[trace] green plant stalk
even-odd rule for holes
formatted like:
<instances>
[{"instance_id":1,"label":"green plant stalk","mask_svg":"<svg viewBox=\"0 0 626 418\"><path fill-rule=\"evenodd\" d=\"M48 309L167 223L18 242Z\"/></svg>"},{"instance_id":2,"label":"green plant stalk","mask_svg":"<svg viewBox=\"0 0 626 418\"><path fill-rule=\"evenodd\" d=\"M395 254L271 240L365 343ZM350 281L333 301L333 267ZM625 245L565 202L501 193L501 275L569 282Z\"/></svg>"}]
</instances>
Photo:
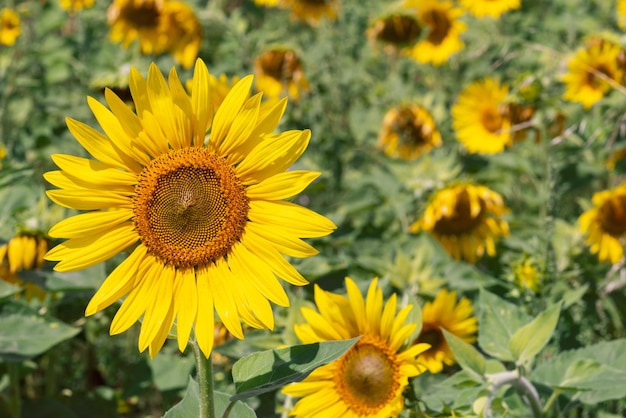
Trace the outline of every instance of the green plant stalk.
<instances>
[{"instance_id":1,"label":"green plant stalk","mask_svg":"<svg viewBox=\"0 0 626 418\"><path fill-rule=\"evenodd\" d=\"M487 376L487 380L491 382L490 392L485 405L484 414L484 418L492 418L493 414L491 410L491 405L496 395L497 390L504 385L512 385L516 390L526 401L531 410L533 418L542 418L542 409L539 396L534 386L523 376L521 376L518 370L512 370L493 374Z\"/></svg>"},{"instance_id":2,"label":"green plant stalk","mask_svg":"<svg viewBox=\"0 0 626 418\"><path fill-rule=\"evenodd\" d=\"M197 379L199 387L199 396L200 418L215 418L214 386L213 377L212 352L207 359L202 352L196 340L192 344L196 363L196 367Z\"/></svg>"},{"instance_id":3,"label":"green plant stalk","mask_svg":"<svg viewBox=\"0 0 626 418\"><path fill-rule=\"evenodd\" d=\"M557 389L555 389L547 401L543 408L543 416L547 416L548 410L549 412L554 403L557 399L561 393L561 390Z\"/></svg>"},{"instance_id":4,"label":"green plant stalk","mask_svg":"<svg viewBox=\"0 0 626 418\"><path fill-rule=\"evenodd\" d=\"M11 393L10 398L10 409L11 417L16 418L20 418L21 414L21 398L19 376L19 363L12 362L8 362L7 365L9 376Z\"/></svg>"}]
</instances>

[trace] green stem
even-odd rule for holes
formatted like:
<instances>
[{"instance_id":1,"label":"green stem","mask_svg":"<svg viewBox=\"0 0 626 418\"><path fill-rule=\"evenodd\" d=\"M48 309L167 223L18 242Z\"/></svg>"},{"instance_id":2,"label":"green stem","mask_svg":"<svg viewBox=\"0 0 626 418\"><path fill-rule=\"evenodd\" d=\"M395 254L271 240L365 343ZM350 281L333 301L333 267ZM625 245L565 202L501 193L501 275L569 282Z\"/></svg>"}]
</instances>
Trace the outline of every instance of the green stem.
<instances>
[{"instance_id":1,"label":"green stem","mask_svg":"<svg viewBox=\"0 0 626 418\"><path fill-rule=\"evenodd\" d=\"M487 376L487 379L491 384L490 392L485 405L483 416L486 418L493 418L493 413L490 407L493 401L499 388L506 385L514 387L518 393L522 396L532 411L533 418L540 418L542 414L541 402L538 394L534 386L523 376L521 376L519 370L512 370L493 374Z\"/></svg>"},{"instance_id":2,"label":"green stem","mask_svg":"<svg viewBox=\"0 0 626 418\"><path fill-rule=\"evenodd\" d=\"M192 342L196 363L196 370L199 387L200 418L215 418L215 411L212 358L212 354L207 358L205 357L196 341Z\"/></svg>"},{"instance_id":3,"label":"green stem","mask_svg":"<svg viewBox=\"0 0 626 418\"><path fill-rule=\"evenodd\" d=\"M558 389L555 389L549 398L544 406L543 411L543 416L546 416L548 412L552 407L554 403L562 392Z\"/></svg>"},{"instance_id":4,"label":"green stem","mask_svg":"<svg viewBox=\"0 0 626 418\"><path fill-rule=\"evenodd\" d=\"M8 362L7 366L9 374L11 393L10 398L11 396L10 409L11 417L16 418L20 418L21 414L21 398L20 389L19 372L20 364L13 362Z\"/></svg>"},{"instance_id":5,"label":"green stem","mask_svg":"<svg viewBox=\"0 0 626 418\"><path fill-rule=\"evenodd\" d=\"M235 401L230 401L222 416L222 418L228 418L229 415L235 404Z\"/></svg>"}]
</instances>

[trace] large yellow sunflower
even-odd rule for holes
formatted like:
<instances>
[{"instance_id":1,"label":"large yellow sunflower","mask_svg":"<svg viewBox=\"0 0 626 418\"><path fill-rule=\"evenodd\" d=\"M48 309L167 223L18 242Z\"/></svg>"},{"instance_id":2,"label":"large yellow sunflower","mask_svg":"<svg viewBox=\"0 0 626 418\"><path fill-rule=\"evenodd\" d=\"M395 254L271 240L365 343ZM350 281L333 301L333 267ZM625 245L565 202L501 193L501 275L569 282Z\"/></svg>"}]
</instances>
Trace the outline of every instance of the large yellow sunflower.
<instances>
[{"instance_id":1,"label":"large yellow sunflower","mask_svg":"<svg viewBox=\"0 0 626 418\"><path fill-rule=\"evenodd\" d=\"M467 86L459 96L457 103L452 108L453 129L455 129L457 138L470 153L492 154L502 152L506 146L512 143L510 131L511 127L511 121L508 116L506 100L508 93L508 88L506 84L501 85L498 81L491 78L487 78L483 80L474 82Z\"/></svg>"},{"instance_id":2,"label":"large yellow sunflower","mask_svg":"<svg viewBox=\"0 0 626 418\"><path fill-rule=\"evenodd\" d=\"M218 109L213 113L208 85L209 74L204 63L198 59L195 67L191 95L187 94L173 68L169 73L169 85L155 64L151 65L146 79L132 67L129 82L137 113L133 113L115 94L107 90L105 96L110 110L95 99L89 98L89 105L105 134L68 117L68 127L77 140L95 159L88 159L58 154L51 157L62 170L45 173L45 178L60 189L48 191L48 196L59 205L88 212L61 221L50 230L50 236L69 239L48 252L46 259L59 262L54 269L62 272L82 269L106 260L123 251L131 253L106 279L87 306L86 315L92 315L126 296L111 325L111 334L122 333L143 316L139 341L139 351L149 348L152 357L160 350L175 319L179 349L185 350L192 327L204 355L209 355L213 347L214 309L230 332L238 338L243 338L240 319L255 328L272 328L274 324L270 301L285 307L289 301L276 276L298 286L308 283L282 256L309 257L317 252L300 238L326 236L336 227L332 222L310 210L283 200L300 192L320 174L301 170L286 171L303 153L309 142L310 131L289 131L272 135L284 111L286 100L279 101L263 118L259 117L261 94L249 97L253 76L246 76L234 86Z\"/></svg>"},{"instance_id":3,"label":"large yellow sunflower","mask_svg":"<svg viewBox=\"0 0 626 418\"><path fill-rule=\"evenodd\" d=\"M21 24L19 16L17 12L12 9L7 8L3 8L0 12L0 44L7 45L9 46L14 44L16 40L19 36L21 32Z\"/></svg>"},{"instance_id":4,"label":"large yellow sunflower","mask_svg":"<svg viewBox=\"0 0 626 418\"><path fill-rule=\"evenodd\" d=\"M459 37L467 28L466 24L457 19L463 14L462 9L453 6L453 3L443 0L406 0L404 6L408 8L412 8L417 10L419 21L429 29L426 39L424 39L413 46L408 53L413 58L421 63L431 63L435 65L440 65L446 62L450 56L459 51L463 48L464 44Z\"/></svg>"},{"instance_id":5,"label":"large yellow sunflower","mask_svg":"<svg viewBox=\"0 0 626 418\"><path fill-rule=\"evenodd\" d=\"M287 48L274 48L266 51L256 58L254 64L254 69L256 80L256 88L260 91L264 92L267 97L274 98L288 96L294 100L298 100L301 92L309 90L309 84L307 79L304 74L302 62L294 50Z\"/></svg>"},{"instance_id":6,"label":"large yellow sunflower","mask_svg":"<svg viewBox=\"0 0 626 418\"><path fill-rule=\"evenodd\" d=\"M428 349L428 344L406 345L406 341L417 325L413 323L406 324L406 319L413 306L404 307L396 316L397 297L394 293L383 307L383 296L376 279L371 281L365 300L356 284L351 279L346 278L347 297L327 292L315 285L315 301L319 312L308 308L301 309L307 323L295 326L295 331L299 339L304 343L349 339L361 335L360 340L338 360L317 369L301 382L289 385L282 390L285 394L301 398L290 412L291 416L306 417L361 418L382 418L397 417L404 405L402 393L408 384L408 378L416 376L425 369L418 365L418 355Z\"/></svg>"},{"instance_id":7,"label":"large yellow sunflower","mask_svg":"<svg viewBox=\"0 0 626 418\"><path fill-rule=\"evenodd\" d=\"M317 26L323 17L332 20L336 20L340 5L340 0L281 0L281 6L291 9L292 17L296 19L305 21L312 26Z\"/></svg>"},{"instance_id":8,"label":"large yellow sunflower","mask_svg":"<svg viewBox=\"0 0 626 418\"><path fill-rule=\"evenodd\" d=\"M374 43L381 43L386 54L391 54L398 53L401 51L405 51L417 43L421 31L421 27L415 15L404 13L393 13L376 19L367 31L367 35L370 41Z\"/></svg>"},{"instance_id":9,"label":"large yellow sunflower","mask_svg":"<svg viewBox=\"0 0 626 418\"><path fill-rule=\"evenodd\" d=\"M441 136L431 115L427 110L416 104L407 104L390 109L384 116L382 127L379 133L378 144L384 151L387 155L402 158L408 160L417 159L420 155L442 145Z\"/></svg>"},{"instance_id":10,"label":"large yellow sunflower","mask_svg":"<svg viewBox=\"0 0 626 418\"><path fill-rule=\"evenodd\" d=\"M487 16L493 18L499 18L504 13L510 10L519 9L521 6L521 0L459 0L460 5L468 10L473 15L477 17L482 18Z\"/></svg>"},{"instance_id":11,"label":"large yellow sunflower","mask_svg":"<svg viewBox=\"0 0 626 418\"><path fill-rule=\"evenodd\" d=\"M592 200L594 207L583 213L578 220L581 232L586 234L586 244L591 246L590 251L598 254L599 261L608 261L615 264L622 258L624 253L623 248L626 237L626 184L623 184L613 189L602 191L594 194Z\"/></svg>"},{"instance_id":12,"label":"large yellow sunflower","mask_svg":"<svg viewBox=\"0 0 626 418\"><path fill-rule=\"evenodd\" d=\"M620 82L624 76L624 71L619 62L620 56L623 52L619 45L607 40L596 39L596 41L589 42L585 48L579 50L568 62L568 73L562 77L566 89L562 97L567 100L580 103L587 109L604 97L614 86Z\"/></svg>"},{"instance_id":13,"label":"large yellow sunflower","mask_svg":"<svg viewBox=\"0 0 626 418\"><path fill-rule=\"evenodd\" d=\"M422 315L423 327L415 343L425 343L430 344L430 348L419 356L419 361L432 373L442 372L444 365L453 365L456 361L454 356L443 334L443 329L471 344L476 341L477 319L472 316L473 308L470 300L466 298L461 298L457 305L456 292L442 289L432 302L428 302L423 306Z\"/></svg>"},{"instance_id":14,"label":"large yellow sunflower","mask_svg":"<svg viewBox=\"0 0 626 418\"><path fill-rule=\"evenodd\" d=\"M502 217L508 210L503 201L501 195L483 186L468 184L461 184L447 187L437 192L427 206L422 217L413 224L410 229L414 233L423 230L434 236L443 246L452 257L458 260L463 259L473 264L486 253L491 256L495 255L495 241L501 237L509 234L508 224Z\"/></svg>"}]
</instances>

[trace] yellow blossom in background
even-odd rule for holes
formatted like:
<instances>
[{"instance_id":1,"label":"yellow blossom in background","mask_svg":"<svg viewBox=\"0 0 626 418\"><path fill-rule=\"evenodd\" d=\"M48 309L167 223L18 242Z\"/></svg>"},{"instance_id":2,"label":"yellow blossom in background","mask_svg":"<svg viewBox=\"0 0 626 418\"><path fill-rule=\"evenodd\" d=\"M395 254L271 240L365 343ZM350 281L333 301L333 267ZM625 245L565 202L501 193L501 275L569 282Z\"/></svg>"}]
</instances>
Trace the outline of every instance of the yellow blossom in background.
<instances>
[{"instance_id":1,"label":"yellow blossom in background","mask_svg":"<svg viewBox=\"0 0 626 418\"><path fill-rule=\"evenodd\" d=\"M506 101L509 90L506 84L500 84L497 80L490 78L470 83L461 93L457 101L453 106L451 111L454 129L458 140L464 145L468 152L475 153L492 154L502 152L506 146L512 143L510 134L511 122L506 110L507 106Z\"/></svg>"},{"instance_id":2,"label":"yellow blossom in background","mask_svg":"<svg viewBox=\"0 0 626 418\"><path fill-rule=\"evenodd\" d=\"M421 63L430 63L434 65L440 65L446 62L450 56L464 48L464 44L459 37L467 28L466 24L457 19L463 14L463 10L454 6L452 2L443 0L406 0L403 6L416 10L420 22L428 31L426 38L417 43L408 53L412 58Z\"/></svg>"},{"instance_id":3,"label":"yellow blossom in background","mask_svg":"<svg viewBox=\"0 0 626 418\"><path fill-rule=\"evenodd\" d=\"M131 252L105 280L87 306L86 315L91 315L126 297L111 324L111 335L124 332L143 316L138 344L140 352L148 348L152 358L159 352L175 320L179 350L184 351L192 330L203 353L208 357L214 344L214 308L226 328L237 338L244 338L240 319L253 328L274 328L274 319L270 301L288 307L289 300L276 276L296 286L308 283L282 255L305 258L318 252L300 239L326 236L336 227L330 220L308 209L284 200L296 195L321 174L302 170L288 170L306 149L310 138L309 130L273 133L285 110L286 100L278 101L261 119L260 112L261 93L251 97L252 76L245 77L232 88L218 109L213 110L208 71L204 63L197 60L190 95L186 92L173 68L166 80L155 64L151 65L146 79L133 67L130 73L130 86L136 109L136 114L110 90L105 91L106 106L91 97L87 102L105 134L68 117L68 127L76 139L95 159L56 154L51 157L61 170L45 173L46 180L59 188L47 192L50 199L62 206L87 212L63 220L51 228L50 236L68 239L48 252L46 259L59 262L54 269L61 272L80 270L104 261L124 251Z\"/></svg>"},{"instance_id":4,"label":"yellow blossom in background","mask_svg":"<svg viewBox=\"0 0 626 418\"><path fill-rule=\"evenodd\" d=\"M365 300L357 286L350 278L346 278L347 297L322 290L315 284L314 297L318 311L302 307L302 313L307 322L294 327L297 336L305 344L325 341L340 340L361 336L360 340L339 359L315 370L302 381L284 387L283 393L300 398L290 412L289 416L304 417L363 418L367 417L378 418L397 417L404 408L403 392L408 384L408 378L419 375L425 369L418 365L420 354L429 348L427 344L407 345L407 340L418 324L405 322L413 306L409 305L397 312L397 298L394 292L383 306L382 289L377 286L377 278L371 281Z\"/></svg>"},{"instance_id":5,"label":"yellow blossom in background","mask_svg":"<svg viewBox=\"0 0 626 418\"><path fill-rule=\"evenodd\" d=\"M521 0L458 0L461 6L468 10L469 13L477 17L481 18L485 17L498 18L504 13L511 10L519 9L521 6Z\"/></svg>"},{"instance_id":6,"label":"yellow blossom in background","mask_svg":"<svg viewBox=\"0 0 626 418\"><path fill-rule=\"evenodd\" d=\"M25 298L30 301L34 296L42 302L45 297L46 292L36 284L31 282L21 280L18 273L23 270L32 270L41 268L45 263L44 256L48 250L49 246L49 240L40 234L20 233L10 239L8 243L0 246L0 279L23 288L25 293Z\"/></svg>"},{"instance_id":7,"label":"yellow blossom in background","mask_svg":"<svg viewBox=\"0 0 626 418\"><path fill-rule=\"evenodd\" d=\"M110 38L113 42L120 42L124 48L127 48L137 39L142 53L147 54L160 54L166 52L172 53L176 61L185 67L190 68L197 58L202 38L200 23L191 8L183 2L163 0L114 0L107 12L108 23L111 27Z\"/></svg>"},{"instance_id":8,"label":"yellow blossom in background","mask_svg":"<svg viewBox=\"0 0 626 418\"><path fill-rule=\"evenodd\" d=\"M486 253L491 256L495 255L495 242L502 236L508 235L509 231L508 224L502 217L508 210L503 201L501 195L483 186L468 184L460 184L441 189L432 197L421 218L416 221L410 228L411 232L416 233L423 230L435 237L452 257L458 260L463 259L473 264Z\"/></svg>"},{"instance_id":9,"label":"yellow blossom in background","mask_svg":"<svg viewBox=\"0 0 626 418\"><path fill-rule=\"evenodd\" d=\"M79 11L85 8L91 8L94 4L94 0L59 0L60 6L64 9L71 12L75 11Z\"/></svg>"},{"instance_id":10,"label":"yellow blossom in background","mask_svg":"<svg viewBox=\"0 0 626 418\"><path fill-rule=\"evenodd\" d=\"M336 20L340 6L340 0L281 0L280 5L291 10L292 17L295 19L305 21L312 26L317 26L322 19L325 18L331 20Z\"/></svg>"},{"instance_id":11,"label":"yellow blossom in background","mask_svg":"<svg viewBox=\"0 0 626 418\"><path fill-rule=\"evenodd\" d=\"M274 98L288 96L294 100L298 100L301 92L309 90L309 84L307 79L304 74L302 63L296 52L291 49L285 48L275 48L267 51L258 56L254 62L254 69L256 81L256 88L270 98Z\"/></svg>"},{"instance_id":12,"label":"yellow blossom in background","mask_svg":"<svg viewBox=\"0 0 626 418\"><path fill-rule=\"evenodd\" d=\"M624 70L620 62L623 52L619 45L607 40L599 40L590 43L584 48L579 50L568 62L568 72L561 78L565 85L564 99L582 104L587 109L604 97L615 85L622 81L624 74Z\"/></svg>"},{"instance_id":13,"label":"yellow blossom in background","mask_svg":"<svg viewBox=\"0 0 626 418\"><path fill-rule=\"evenodd\" d=\"M457 302L456 292L442 289L432 302L425 303L422 310L422 318L423 326L416 342L430 344L430 348L420 355L419 360L431 373L440 373L445 365L453 365L456 361L454 356L443 334L443 329L470 344L476 341L476 333L478 328L477 319L473 315L473 309L470 299L462 298Z\"/></svg>"},{"instance_id":14,"label":"yellow blossom in background","mask_svg":"<svg viewBox=\"0 0 626 418\"><path fill-rule=\"evenodd\" d=\"M254 3L257 5L262 6L273 7L279 5L279 4L281 0L254 0Z\"/></svg>"},{"instance_id":15,"label":"yellow blossom in background","mask_svg":"<svg viewBox=\"0 0 626 418\"><path fill-rule=\"evenodd\" d=\"M513 270L515 281L520 289L526 289L531 291L534 293L538 293L541 287L541 274L535 261L528 256L517 262L513 265Z\"/></svg>"},{"instance_id":16,"label":"yellow blossom in background","mask_svg":"<svg viewBox=\"0 0 626 418\"><path fill-rule=\"evenodd\" d=\"M624 253L623 248L626 237L626 184L622 184L616 188L595 193L592 199L594 207L588 210L581 215L578 220L580 231L586 235L585 244L590 246L591 253L598 254L599 261L607 261L614 264L618 262L622 259Z\"/></svg>"},{"instance_id":17,"label":"yellow blossom in background","mask_svg":"<svg viewBox=\"0 0 626 418\"><path fill-rule=\"evenodd\" d=\"M372 43L381 43L386 54L398 53L401 51L405 51L416 43L419 39L421 28L416 16L404 13L395 13L376 19L367 32L367 36Z\"/></svg>"},{"instance_id":18,"label":"yellow blossom in background","mask_svg":"<svg viewBox=\"0 0 626 418\"><path fill-rule=\"evenodd\" d=\"M380 132L378 138L378 145L387 155L408 160L416 159L422 154L442 145L441 136L431 115L427 110L416 104L406 104L391 109L385 114Z\"/></svg>"},{"instance_id":19,"label":"yellow blossom in background","mask_svg":"<svg viewBox=\"0 0 626 418\"><path fill-rule=\"evenodd\" d=\"M622 29L626 29L626 0L617 0L616 5L617 22L618 26Z\"/></svg>"},{"instance_id":20,"label":"yellow blossom in background","mask_svg":"<svg viewBox=\"0 0 626 418\"><path fill-rule=\"evenodd\" d=\"M9 46L14 44L21 32L21 24L19 16L15 10L7 8L3 8L0 12L0 44L7 45Z\"/></svg>"}]
</instances>

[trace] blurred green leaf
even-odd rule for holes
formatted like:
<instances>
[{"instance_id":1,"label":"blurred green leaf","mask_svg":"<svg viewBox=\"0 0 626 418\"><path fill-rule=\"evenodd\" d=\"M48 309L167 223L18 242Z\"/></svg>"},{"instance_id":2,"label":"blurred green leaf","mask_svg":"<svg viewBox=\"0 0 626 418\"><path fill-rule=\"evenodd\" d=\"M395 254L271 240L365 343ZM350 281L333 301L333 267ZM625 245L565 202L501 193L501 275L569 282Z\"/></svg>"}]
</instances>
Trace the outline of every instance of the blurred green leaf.
<instances>
[{"instance_id":1,"label":"blurred green leaf","mask_svg":"<svg viewBox=\"0 0 626 418\"><path fill-rule=\"evenodd\" d=\"M17 293L21 291L21 287L13 285L6 282L2 280L0 280L0 300Z\"/></svg>"},{"instance_id":2,"label":"blurred green leaf","mask_svg":"<svg viewBox=\"0 0 626 418\"><path fill-rule=\"evenodd\" d=\"M474 347L453 334L444 329L442 329L444 335L459 365L467 372L478 382L482 381L486 370L486 363L485 359Z\"/></svg>"},{"instance_id":3,"label":"blurred green leaf","mask_svg":"<svg viewBox=\"0 0 626 418\"><path fill-rule=\"evenodd\" d=\"M151 359L148 363L152 371L152 377L154 384L159 391L177 390L187 386L190 374L194 367L194 360L193 356L183 356L178 351L170 352L163 350L153 359Z\"/></svg>"},{"instance_id":4,"label":"blurred green leaf","mask_svg":"<svg viewBox=\"0 0 626 418\"><path fill-rule=\"evenodd\" d=\"M323 342L317 343L300 345L255 353L241 359L234 364L232 372L237 393L230 399L242 399L257 395L283 386L289 383L300 381L317 368L338 359L358 341L360 337L348 340Z\"/></svg>"},{"instance_id":5,"label":"blurred green leaf","mask_svg":"<svg viewBox=\"0 0 626 418\"><path fill-rule=\"evenodd\" d=\"M561 303L554 305L542 312L532 321L515 332L510 341L509 346L510 351L517 364L524 364L533 359L545 346L548 343L552 336L560 315Z\"/></svg>"}]
</instances>

